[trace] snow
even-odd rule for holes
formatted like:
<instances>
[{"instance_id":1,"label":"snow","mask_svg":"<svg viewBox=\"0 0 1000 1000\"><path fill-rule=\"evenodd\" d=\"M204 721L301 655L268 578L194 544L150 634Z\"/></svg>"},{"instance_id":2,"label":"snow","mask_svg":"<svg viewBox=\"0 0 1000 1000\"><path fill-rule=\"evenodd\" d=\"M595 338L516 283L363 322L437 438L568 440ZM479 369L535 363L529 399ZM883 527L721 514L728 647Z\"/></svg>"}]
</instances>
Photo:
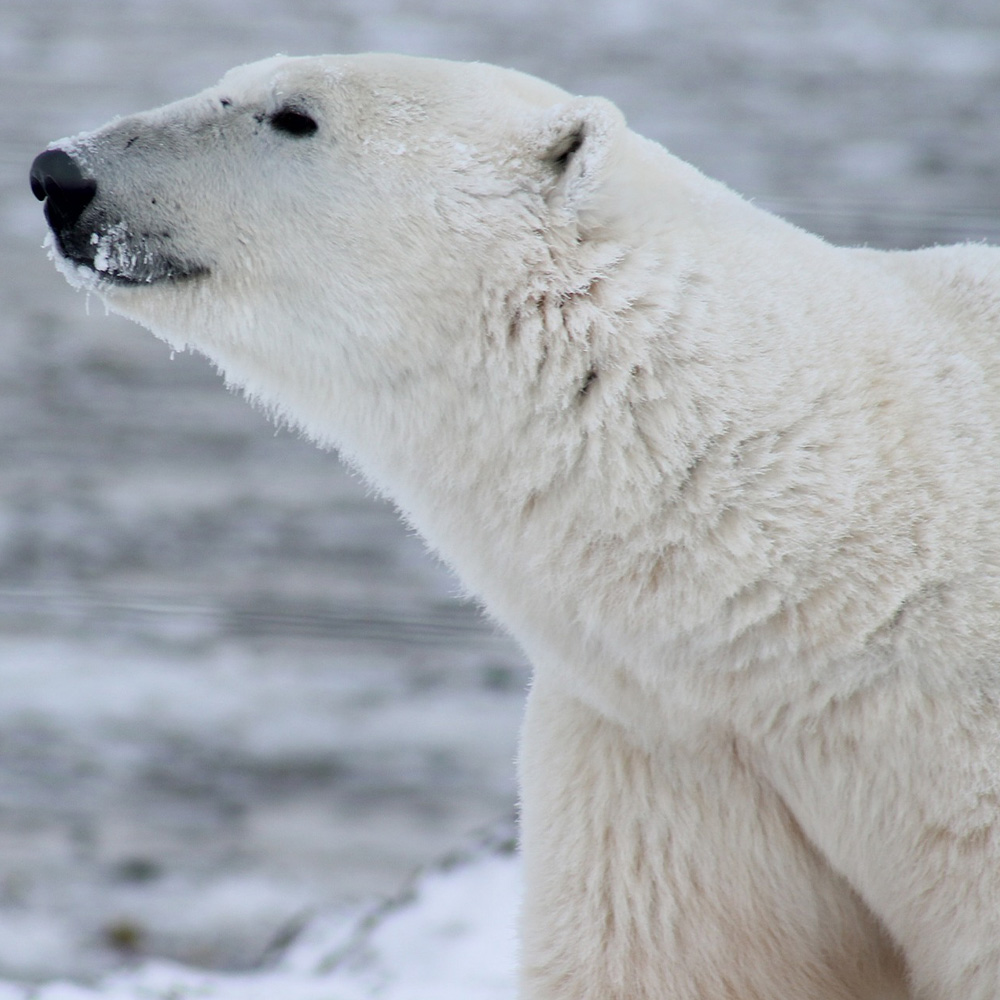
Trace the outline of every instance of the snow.
<instances>
[{"instance_id":1,"label":"snow","mask_svg":"<svg viewBox=\"0 0 1000 1000\"><path fill-rule=\"evenodd\" d=\"M513 1000L516 990L516 951L515 924L520 893L518 860L508 845L480 850L476 856L428 872L401 896L361 912L317 917L299 932L294 942L274 965L248 975L209 973L163 961L148 962L135 969L115 974L92 986L56 981L36 990L0 983L0 1000L224 1000L414 1000Z\"/></svg>"}]
</instances>

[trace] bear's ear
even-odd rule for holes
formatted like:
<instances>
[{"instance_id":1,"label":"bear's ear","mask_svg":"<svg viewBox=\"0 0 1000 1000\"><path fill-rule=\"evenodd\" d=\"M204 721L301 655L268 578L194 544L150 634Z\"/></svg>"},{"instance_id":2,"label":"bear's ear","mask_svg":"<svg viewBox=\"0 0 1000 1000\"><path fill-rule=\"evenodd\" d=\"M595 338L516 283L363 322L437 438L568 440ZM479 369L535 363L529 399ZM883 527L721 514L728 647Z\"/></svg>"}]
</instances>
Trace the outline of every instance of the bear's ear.
<instances>
[{"instance_id":1,"label":"bear's ear","mask_svg":"<svg viewBox=\"0 0 1000 1000\"><path fill-rule=\"evenodd\" d=\"M627 130L622 113L610 102L601 98L578 98L550 110L544 122L538 144L540 158L549 172L546 189L546 199L556 224L569 225L586 215L589 209L597 209L604 183L611 174Z\"/></svg>"}]
</instances>

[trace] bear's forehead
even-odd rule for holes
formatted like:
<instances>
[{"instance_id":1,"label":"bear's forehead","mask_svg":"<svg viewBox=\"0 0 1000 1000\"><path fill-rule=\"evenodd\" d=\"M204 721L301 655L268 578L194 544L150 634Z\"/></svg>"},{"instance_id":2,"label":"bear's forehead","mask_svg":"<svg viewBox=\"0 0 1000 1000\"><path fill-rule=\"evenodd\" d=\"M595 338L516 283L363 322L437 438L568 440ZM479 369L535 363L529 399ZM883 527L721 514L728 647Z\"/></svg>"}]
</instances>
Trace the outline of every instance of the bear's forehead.
<instances>
[{"instance_id":1,"label":"bear's forehead","mask_svg":"<svg viewBox=\"0 0 1000 1000\"><path fill-rule=\"evenodd\" d=\"M566 100L570 95L553 85L526 74L485 64L465 63L391 54L370 53L366 54L301 57L278 56L233 68L211 91L232 100L267 100L295 94L313 94L318 97L361 92L367 100L389 102L409 99L427 103L443 102L456 105L471 101L495 101L505 94L513 101L539 107L548 107Z\"/></svg>"}]
</instances>

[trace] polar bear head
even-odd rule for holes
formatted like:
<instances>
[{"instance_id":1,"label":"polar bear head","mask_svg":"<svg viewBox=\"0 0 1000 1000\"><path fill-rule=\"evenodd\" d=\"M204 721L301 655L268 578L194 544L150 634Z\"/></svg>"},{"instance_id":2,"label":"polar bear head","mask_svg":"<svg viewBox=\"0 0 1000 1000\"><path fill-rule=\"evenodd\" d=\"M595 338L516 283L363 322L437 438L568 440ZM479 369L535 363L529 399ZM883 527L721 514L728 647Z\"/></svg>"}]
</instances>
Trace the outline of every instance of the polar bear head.
<instances>
[{"instance_id":1,"label":"polar bear head","mask_svg":"<svg viewBox=\"0 0 1000 1000\"><path fill-rule=\"evenodd\" d=\"M319 429L306 411L323 407L330 417L332 387L374 375L381 385L423 365L447 362L485 310L494 313L512 289L527 289L548 268L557 246L574 246L589 212L595 212L626 129L619 111L601 99L577 99L538 79L492 66L379 55L273 59L231 70L217 85L190 99L114 121L96 132L56 143L34 162L32 188L45 203L53 256L69 280L101 295L112 309L137 320L177 346L191 345L212 357L232 380L290 415L318 435L339 443L336 430ZM308 381L327 387L322 404L306 391Z\"/></svg>"}]
</instances>

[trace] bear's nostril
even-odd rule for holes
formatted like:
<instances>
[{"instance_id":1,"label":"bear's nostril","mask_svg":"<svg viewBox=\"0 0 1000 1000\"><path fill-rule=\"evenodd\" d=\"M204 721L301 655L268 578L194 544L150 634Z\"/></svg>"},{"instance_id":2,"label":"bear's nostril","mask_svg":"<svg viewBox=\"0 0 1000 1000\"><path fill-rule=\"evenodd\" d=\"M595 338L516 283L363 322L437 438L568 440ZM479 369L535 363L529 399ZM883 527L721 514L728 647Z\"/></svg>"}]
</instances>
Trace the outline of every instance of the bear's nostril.
<instances>
[{"instance_id":1,"label":"bear's nostril","mask_svg":"<svg viewBox=\"0 0 1000 1000\"><path fill-rule=\"evenodd\" d=\"M46 215L53 229L62 230L70 228L79 218L96 193L97 185L95 181L84 176L76 161L63 150L53 149L44 152L34 159L30 173L31 189L37 200L46 200Z\"/></svg>"}]
</instances>

